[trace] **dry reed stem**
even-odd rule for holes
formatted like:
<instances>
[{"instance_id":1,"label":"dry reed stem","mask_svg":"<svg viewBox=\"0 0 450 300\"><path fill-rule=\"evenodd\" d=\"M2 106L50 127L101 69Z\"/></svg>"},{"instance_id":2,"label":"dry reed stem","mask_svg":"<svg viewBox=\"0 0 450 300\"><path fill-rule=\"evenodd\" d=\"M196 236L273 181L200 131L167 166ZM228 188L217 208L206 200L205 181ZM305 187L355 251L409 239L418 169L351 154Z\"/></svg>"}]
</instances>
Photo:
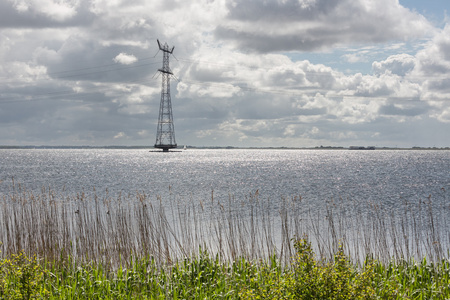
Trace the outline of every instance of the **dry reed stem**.
<instances>
[{"instance_id":1,"label":"dry reed stem","mask_svg":"<svg viewBox=\"0 0 450 300\"><path fill-rule=\"evenodd\" d=\"M294 252L291 239L307 234L310 238L320 258L331 260L341 244L347 254L360 264L369 256L383 261L427 258L432 261L448 259L450 237L446 229L450 207L444 204L436 208L431 197L416 204L405 200L396 211L379 203L355 203L341 199L327 203L325 211L316 210L301 197L283 198L276 203L268 199L260 199L258 191L239 202L231 195L224 203L215 198L212 192L210 200L197 203L191 199L185 202L172 197L165 199L158 196L153 199L142 193L138 193L134 196L112 198L107 193L101 200L95 193L90 197L83 192L71 197L45 188L37 195L15 186L11 194L2 196L0 214L0 250L3 257L23 250L28 254L34 254L51 261L58 261L69 256L78 261L91 261L113 267L128 262L134 256L152 256L159 265L172 263L178 259L197 255L201 251L207 251L223 260L235 260L242 257L252 260L259 260L275 254L281 262L288 265Z\"/></svg>"}]
</instances>

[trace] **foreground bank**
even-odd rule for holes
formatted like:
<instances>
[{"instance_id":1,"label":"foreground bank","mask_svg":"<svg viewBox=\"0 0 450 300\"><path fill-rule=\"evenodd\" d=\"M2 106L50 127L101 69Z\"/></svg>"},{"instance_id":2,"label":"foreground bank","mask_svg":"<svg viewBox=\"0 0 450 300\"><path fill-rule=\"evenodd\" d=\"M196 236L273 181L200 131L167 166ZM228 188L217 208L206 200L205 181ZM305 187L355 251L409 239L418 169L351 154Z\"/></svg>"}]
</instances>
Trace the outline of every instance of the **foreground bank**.
<instances>
[{"instance_id":1,"label":"foreground bank","mask_svg":"<svg viewBox=\"0 0 450 300\"><path fill-rule=\"evenodd\" d=\"M415 203L403 201L393 209L374 202L361 203L336 201L328 201L325 209L315 211L299 196L275 202L260 197L257 191L242 199L216 199L212 191L210 199L198 202L175 198L150 197L140 192L126 197L79 193L75 195L43 189L38 195L14 185L11 194L2 197L0 207L0 299L450 299L449 235L447 230L449 222L449 205L436 205L432 195Z\"/></svg>"},{"instance_id":2,"label":"foreground bank","mask_svg":"<svg viewBox=\"0 0 450 300\"><path fill-rule=\"evenodd\" d=\"M22 252L0 260L0 299L448 299L450 295L450 267L448 259L437 263L428 263L425 259L419 262L409 261L402 261L385 264L368 258L363 266L357 267L349 260L340 247L330 262L317 259L306 237L294 242L295 251L290 265L283 267L274 255L265 260L252 261L242 258L229 262L222 262L217 258L212 257L206 252L200 252L197 256L183 259L173 264L158 265L151 257L135 258L127 262L128 268L109 269L102 265L91 263L78 264L69 257L53 262L38 259L34 256L30 257Z\"/></svg>"}]
</instances>

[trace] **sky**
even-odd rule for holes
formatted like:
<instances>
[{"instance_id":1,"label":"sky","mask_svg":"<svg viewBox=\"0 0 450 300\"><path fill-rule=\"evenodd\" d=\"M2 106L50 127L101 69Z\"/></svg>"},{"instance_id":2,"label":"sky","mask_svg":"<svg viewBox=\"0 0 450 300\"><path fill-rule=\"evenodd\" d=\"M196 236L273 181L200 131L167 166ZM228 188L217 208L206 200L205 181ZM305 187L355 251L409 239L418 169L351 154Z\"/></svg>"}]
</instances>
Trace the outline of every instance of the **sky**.
<instances>
[{"instance_id":1,"label":"sky","mask_svg":"<svg viewBox=\"0 0 450 300\"><path fill-rule=\"evenodd\" d=\"M244 0L0 0L0 145L99 146L154 146L161 91L162 52L158 50L157 40L175 47L169 63L174 75L170 82L174 125L177 145L255 147L374 146L383 147L450 147L450 29L447 0Z\"/></svg>"}]
</instances>

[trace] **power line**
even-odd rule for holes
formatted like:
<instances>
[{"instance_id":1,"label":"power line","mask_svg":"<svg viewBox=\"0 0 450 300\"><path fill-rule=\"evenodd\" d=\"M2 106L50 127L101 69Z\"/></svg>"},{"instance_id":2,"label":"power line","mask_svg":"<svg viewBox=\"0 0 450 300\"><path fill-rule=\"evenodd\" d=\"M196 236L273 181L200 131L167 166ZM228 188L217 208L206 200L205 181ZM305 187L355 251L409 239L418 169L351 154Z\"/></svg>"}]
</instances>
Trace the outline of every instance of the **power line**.
<instances>
[{"instance_id":1,"label":"power line","mask_svg":"<svg viewBox=\"0 0 450 300\"><path fill-rule=\"evenodd\" d=\"M251 70L273 70L276 68L270 67L264 67L253 65L239 65L213 62L205 60L199 60L183 58L180 58L179 61L199 65L199 64L220 67L223 69L234 70L238 67L242 69L244 67ZM93 72L69 74L70 75L56 76L60 79L65 78L70 78L80 76L87 76L95 74L99 74L113 71L117 71L137 68L160 63L155 61L154 63L140 64L135 64L128 66L119 68L115 68L107 70L102 70ZM52 76L87 70L91 70L110 67L117 66L117 62L116 63L108 64L89 67L69 70L47 73L46 75ZM308 75L315 76L332 76L332 73L342 73L334 70L326 71L315 71L300 69L307 78ZM443 74L440 76L435 76L431 77L426 75L410 75L406 76L406 79L418 79L437 80L450 79L447 74ZM144 57L137 60L141 61L155 59L155 57ZM21 83L23 82L5 82L2 84L8 84ZM364 77L369 76L376 77L381 75L361 75ZM295 69L291 68L286 70L294 71ZM397 75L398 77L405 78L401 76ZM348 77L348 76L343 74L343 76Z\"/></svg>"},{"instance_id":2,"label":"power line","mask_svg":"<svg viewBox=\"0 0 450 300\"><path fill-rule=\"evenodd\" d=\"M276 94L298 96L300 92L304 94L308 89L315 93L320 92L328 92L329 90L322 88L308 86L298 87L287 87L281 90L279 89L270 89L270 90L254 87L250 87L238 82L201 82L193 80L179 80L177 81L193 85L206 86L213 86L222 88L224 84L230 84L238 87L243 91L259 93ZM97 71L71 74L69 73L89 70L93 70L106 67L117 66L117 64L108 64L57 72L49 73L46 75L70 74L66 75L57 77L56 79L64 79L78 77L87 77L96 74L100 74L109 72L133 69L156 64L160 62L150 62L152 63L138 64L134 64L129 66ZM389 99L394 99L400 101L447 101L450 99L419 99L415 100L410 97L382 97L362 95L338 95L334 97L340 97L364 99L380 99L384 100ZM235 70L235 65L204 61L181 58L178 60L192 64L207 64ZM36 95L41 97L33 97L33 99L45 100L46 96L52 97L52 95L70 96L71 95L78 95L80 94L72 91L57 91ZM309 72L309 75L316 76L333 76L328 72ZM12 98L0 98L0 103L8 103L18 101L18 99ZM266 69L270 70L274 68L265 68L254 66L248 66L249 69ZM137 60L141 61L154 59L154 57L144 57ZM125 83L138 83L145 80L126 81ZM449 79L448 76L443 75L440 79ZM14 82L6 82L3 84L14 84ZM309 76L306 72L305 76ZM94 88L96 91L98 88ZM329 97L329 95L324 96Z\"/></svg>"},{"instance_id":3,"label":"power line","mask_svg":"<svg viewBox=\"0 0 450 300\"><path fill-rule=\"evenodd\" d=\"M72 90L58 91L39 94L25 99L24 99L22 94L20 98L0 98L0 104L9 103L17 103L34 101L53 100L61 100L62 97L67 97L80 96L93 93L105 91L107 90L109 91L112 89L108 86L96 86L98 87L83 88L83 92L77 92ZM146 77L145 79L125 81L124 84L135 84L144 85L148 80Z\"/></svg>"},{"instance_id":4,"label":"power line","mask_svg":"<svg viewBox=\"0 0 450 300\"><path fill-rule=\"evenodd\" d=\"M124 67L116 68L108 70L104 70L92 72L82 73L78 73L56 77L55 79L62 79L78 77L90 76L90 75L106 73L116 71L126 70L138 68L157 64L160 62L152 62L154 63L138 64ZM53 73L49 73L46 75L54 75L73 72L83 70L94 69L102 67L103 66L95 66L97 67L92 67L73 70L57 72ZM4 85L18 83L22 84L24 82L3 82Z\"/></svg>"},{"instance_id":5,"label":"power line","mask_svg":"<svg viewBox=\"0 0 450 300\"><path fill-rule=\"evenodd\" d=\"M224 85L228 84L233 86L238 87L242 90L250 92L268 94L276 94L290 96L299 96L307 94L310 95L314 95L320 92L325 92L321 95L327 98L335 98L333 99L341 98L339 99L350 98L364 100L391 100L413 102L435 101L439 102L446 101L450 101L450 98L442 99L418 99L415 97L378 96L374 96L351 94L337 94L333 95L327 94L331 91L328 89L313 87L304 87L300 90L284 89L264 89L252 87L245 86L244 84L240 84L225 82L221 83L215 82L203 82L191 80L182 80L181 83L187 83L191 85L203 86L221 88L226 89L230 89ZM310 90L310 93L305 92Z\"/></svg>"},{"instance_id":6,"label":"power line","mask_svg":"<svg viewBox=\"0 0 450 300\"><path fill-rule=\"evenodd\" d=\"M157 64L159 63L155 62L153 63L143 64L132 66L125 67L112 69L112 70L103 71L99 71L86 73L82 73L69 75L63 76L58 77L58 79L72 78L74 77L85 76L89 76L91 75L104 73L108 72L126 70L133 69L141 67L143 67L151 65Z\"/></svg>"},{"instance_id":7,"label":"power line","mask_svg":"<svg viewBox=\"0 0 450 300\"><path fill-rule=\"evenodd\" d=\"M264 89L246 86L245 84L229 82L203 82L192 80L181 80L180 82L190 85L194 85L208 87L212 87L222 89L230 89L225 85L232 85L239 88L242 91L254 93L271 94L275 94L295 97L304 95L313 96L321 91L323 96L326 98L339 99L346 99L350 98L360 100L370 100L383 101L390 100L410 102L424 102L428 101L443 102L450 101L449 98L438 99L407 97L383 96L375 96L351 94L329 94L330 90L316 87L304 87L300 90L284 89ZM100 87L84 88L82 93L72 91L74 90L58 91L39 94L34 96L29 99L5 98L0 98L0 104L7 103L19 102L50 100L55 98L60 99L60 97L69 97L86 94L94 92L100 92L104 90L110 90L109 86L102 86ZM124 81L123 84L137 84L142 85L150 80L146 77L145 79Z\"/></svg>"},{"instance_id":8,"label":"power line","mask_svg":"<svg viewBox=\"0 0 450 300\"><path fill-rule=\"evenodd\" d=\"M55 75L66 73L81 71L93 69L109 67L118 65L118 63L113 63L109 64L101 65L96 66L83 68L70 70L55 72L48 73L48 75L52 76ZM153 57L145 57L147 58L142 58L137 61L140 61L154 59ZM130 68L132 67L134 66L130 66ZM114 68L113 70L115 70Z\"/></svg>"}]
</instances>

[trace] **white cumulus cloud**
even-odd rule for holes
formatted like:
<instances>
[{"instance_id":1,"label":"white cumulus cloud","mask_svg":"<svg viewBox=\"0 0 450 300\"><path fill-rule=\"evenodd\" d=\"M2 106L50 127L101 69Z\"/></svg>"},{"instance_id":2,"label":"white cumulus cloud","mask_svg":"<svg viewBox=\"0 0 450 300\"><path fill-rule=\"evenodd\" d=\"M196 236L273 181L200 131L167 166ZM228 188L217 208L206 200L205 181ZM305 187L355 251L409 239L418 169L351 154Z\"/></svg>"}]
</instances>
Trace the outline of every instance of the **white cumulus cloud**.
<instances>
[{"instance_id":1,"label":"white cumulus cloud","mask_svg":"<svg viewBox=\"0 0 450 300\"><path fill-rule=\"evenodd\" d=\"M113 60L118 63L126 65L129 65L134 63L137 62L138 59L133 55L130 55L125 53L121 53L117 55Z\"/></svg>"}]
</instances>

